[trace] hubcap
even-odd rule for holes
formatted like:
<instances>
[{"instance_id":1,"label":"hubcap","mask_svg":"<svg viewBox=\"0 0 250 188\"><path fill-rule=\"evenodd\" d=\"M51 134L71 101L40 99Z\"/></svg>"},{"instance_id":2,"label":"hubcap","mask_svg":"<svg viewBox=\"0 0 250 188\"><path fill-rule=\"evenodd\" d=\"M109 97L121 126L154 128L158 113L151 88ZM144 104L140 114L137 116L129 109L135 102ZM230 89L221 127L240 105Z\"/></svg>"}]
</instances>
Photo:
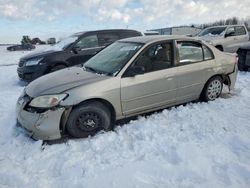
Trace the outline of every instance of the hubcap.
<instances>
[{"instance_id":1,"label":"hubcap","mask_svg":"<svg viewBox=\"0 0 250 188\"><path fill-rule=\"evenodd\" d=\"M92 131L98 129L100 124L100 116L99 118L98 114L94 113L82 113L84 114L80 114L76 120L76 125L83 131Z\"/></svg>"},{"instance_id":2,"label":"hubcap","mask_svg":"<svg viewBox=\"0 0 250 188\"><path fill-rule=\"evenodd\" d=\"M209 84L207 93L208 97L210 100L214 100L220 95L222 87L222 83L218 80L215 80L213 81Z\"/></svg>"}]
</instances>

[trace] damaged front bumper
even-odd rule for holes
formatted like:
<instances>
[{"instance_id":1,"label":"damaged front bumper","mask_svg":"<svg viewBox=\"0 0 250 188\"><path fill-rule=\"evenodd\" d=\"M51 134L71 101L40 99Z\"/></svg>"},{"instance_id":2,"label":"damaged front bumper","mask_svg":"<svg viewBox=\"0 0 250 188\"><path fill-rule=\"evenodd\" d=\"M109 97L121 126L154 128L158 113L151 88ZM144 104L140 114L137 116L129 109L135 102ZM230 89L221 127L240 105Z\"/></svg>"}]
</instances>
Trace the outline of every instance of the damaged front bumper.
<instances>
[{"instance_id":1,"label":"damaged front bumper","mask_svg":"<svg viewBox=\"0 0 250 188\"><path fill-rule=\"evenodd\" d=\"M25 108L28 102L25 98L26 97L20 97L18 101L16 106L16 110L17 120L19 124L27 130L29 135L36 140L53 140L61 138L60 121L65 109L64 107L60 107L53 109L46 110L45 112L40 113L27 111Z\"/></svg>"}]
</instances>

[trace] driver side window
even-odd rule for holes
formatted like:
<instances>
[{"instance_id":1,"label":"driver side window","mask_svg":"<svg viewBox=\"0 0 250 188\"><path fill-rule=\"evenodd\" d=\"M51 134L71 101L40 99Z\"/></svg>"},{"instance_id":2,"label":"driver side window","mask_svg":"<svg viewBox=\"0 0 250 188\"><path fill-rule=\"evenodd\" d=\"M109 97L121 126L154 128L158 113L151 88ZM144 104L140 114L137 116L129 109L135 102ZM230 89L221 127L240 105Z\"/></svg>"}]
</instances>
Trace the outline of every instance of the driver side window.
<instances>
[{"instance_id":1,"label":"driver side window","mask_svg":"<svg viewBox=\"0 0 250 188\"><path fill-rule=\"evenodd\" d=\"M150 47L140 55L134 64L134 66L140 66L144 68L145 72L146 73L161 70L166 69L172 67L173 62L172 59L172 43L168 42L169 43L163 43L154 45Z\"/></svg>"},{"instance_id":2,"label":"driver side window","mask_svg":"<svg viewBox=\"0 0 250 188\"><path fill-rule=\"evenodd\" d=\"M98 47L98 40L97 35L89 35L91 36L87 36L82 38L77 42L76 47L81 49L90 48Z\"/></svg>"}]
</instances>

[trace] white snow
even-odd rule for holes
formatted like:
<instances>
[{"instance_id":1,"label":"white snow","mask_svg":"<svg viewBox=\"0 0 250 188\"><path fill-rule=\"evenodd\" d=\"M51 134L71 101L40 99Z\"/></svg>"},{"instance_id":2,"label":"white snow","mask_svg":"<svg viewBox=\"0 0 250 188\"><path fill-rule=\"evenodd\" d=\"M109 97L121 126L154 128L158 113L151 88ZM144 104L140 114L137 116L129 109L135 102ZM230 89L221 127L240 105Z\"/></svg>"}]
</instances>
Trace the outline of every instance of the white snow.
<instances>
[{"instance_id":1,"label":"white snow","mask_svg":"<svg viewBox=\"0 0 250 188\"><path fill-rule=\"evenodd\" d=\"M39 187L51 187L55 188L80 187L124 188L131 187L145 188L160 187L164 188L169 187L173 188L177 187L236 188L246 188L250 186L250 85L250 73L239 72L236 88L231 94L224 93L222 97L215 101L207 103L190 103L184 106L175 107L158 112L146 117L141 117L115 129L115 131L97 135L91 138L83 139L73 139L61 144L43 146L41 141L34 141L27 137L24 130L15 127L15 104L24 84L17 79L16 65L0 67L0 169L0 187L23 187L28 188ZM0 54L5 60L0 59L0 64L7 64L6 61L12 64L17 64L18 58L24 53L20 52L7 52L0 47Z\"/></svg>"},{"instance_id":2,"label":"white snow","mask_svg":"<svg viewBox=\"0 0 250 188\"><path fill-rule=\"evenodd\" d=\"M52 46L48 45L36 45L36 48L34 50L28 51L15 51L11 52L6 50L6 48L9 46L0 46L0 66L5 65L14 65L18 64L19 58L29 53L31 53L42 50L46 49Z\"/></svg>"}]
</instances>

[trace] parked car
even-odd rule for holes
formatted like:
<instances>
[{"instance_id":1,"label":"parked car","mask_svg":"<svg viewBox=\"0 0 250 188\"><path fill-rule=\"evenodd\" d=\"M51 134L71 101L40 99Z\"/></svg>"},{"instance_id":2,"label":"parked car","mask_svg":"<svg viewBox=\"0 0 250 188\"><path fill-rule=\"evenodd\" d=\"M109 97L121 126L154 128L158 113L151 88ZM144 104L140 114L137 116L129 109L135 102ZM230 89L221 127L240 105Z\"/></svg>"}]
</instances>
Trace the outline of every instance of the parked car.
<instances>
[{"instance_id":1,"label":"parked car","mask_svg":"<svg viewBox=\"0 0 250 188\"><path fill-rule=\"evenodd\" d=\"M25 44L18 45L14 45L7 47L8 52L9 51L17 51L30 50L35 49L35 46L31 44L27 43Z\"/></svg>"},{"instance_id":2,"label":"parked car","mask_svg":"<svg viewBox=\"0 0 250 188\"><path fill-rule=\"evenodd\" d=\"M245 26L243 25L224 25L226 26L222 26L210 27L203 30L197 35L197 37L206 41L217 48L222 51L233 53L236 53L240 46L244 43L249 41L249 35Z\"/></svg>"},{"instance_id":3,"label":"parked car","mask_svg":"<svg viewBox=\"0 0 250 188\"><path fill-rule=\"evenodd\" d=\"M241 46L240 46L239 50L237 52L239 60L238 63L238 67L240 71L246 71L250 70L250 42L245 44Z\"/></svg>"},{"instance_id":4,"label":"parked car","mask_svg":"<svg viewBox=\"0 0 250 188\"><path fill-rule=\"evenodd\" d=\"M25 57L21 58L17 69L18 74L20 78L27 81L31 81L41 76L55 71L60 69L85 63L87 60L96 54L105 47L117 40L130 37L140 36L143 35L139 32L134 30L120 29L114 29L110 30L104 30L92 31L77 33L61 41L55 45L42 52L38 52L24 56Z\"/></svg>"},{"instance_id":5,"label":"parked car","mask_svg":"<svg viewBox=\"0 0 250 188\"><path fill-rule=\"evenodd\" d=\"M157 31L148 31L150 30L146 31L145 30L144 35L148 36L151 35L159 35L159 32Z\"/></svg>"},{"instance_id":6,"label":"parked car","mask_svg":"<svg viewBox=\"0 0 250 188\"><path fill-rule=\"evenodd\" d=\"M236 55L223 53L207 43L189 38L184 38L176 36L147 36L124 39L116 42L106 48L86 62L82 68L78 67L73 67L61 70L44 76L32 82L27 86L17 102L17 118L21 125L27 129L30 134L34 139L51 140L60 138L66 132L75 137L86 137L94 134L101 130L112 130L115 121L124 118L195 100L200 98L204 101L211 101L220 96L224 82L230 89L234 89L237 74Z\"/></svg>"},{"instance_id":7,"label":"parked car","mask_svg":"<svg viewBox=\"0 0 250 188\"><path fill-rule=\"evenodd\" d=\"M36 44L42 45L46 44L46 42L41 40L37 37L35 39L34 37L31 41L31 44L37 45Z\"/></svg>"},{"instance_id":8,"label":"parked car","mask_svg":"<svg viewBox=\"0 0 250 188\"><path fill-rule=\"evenodd\" d=\"M53 45L56 44L56 38L52 37L54 38L50 38L47 40L47 44Z\"/></svg>"}]
</instances>

